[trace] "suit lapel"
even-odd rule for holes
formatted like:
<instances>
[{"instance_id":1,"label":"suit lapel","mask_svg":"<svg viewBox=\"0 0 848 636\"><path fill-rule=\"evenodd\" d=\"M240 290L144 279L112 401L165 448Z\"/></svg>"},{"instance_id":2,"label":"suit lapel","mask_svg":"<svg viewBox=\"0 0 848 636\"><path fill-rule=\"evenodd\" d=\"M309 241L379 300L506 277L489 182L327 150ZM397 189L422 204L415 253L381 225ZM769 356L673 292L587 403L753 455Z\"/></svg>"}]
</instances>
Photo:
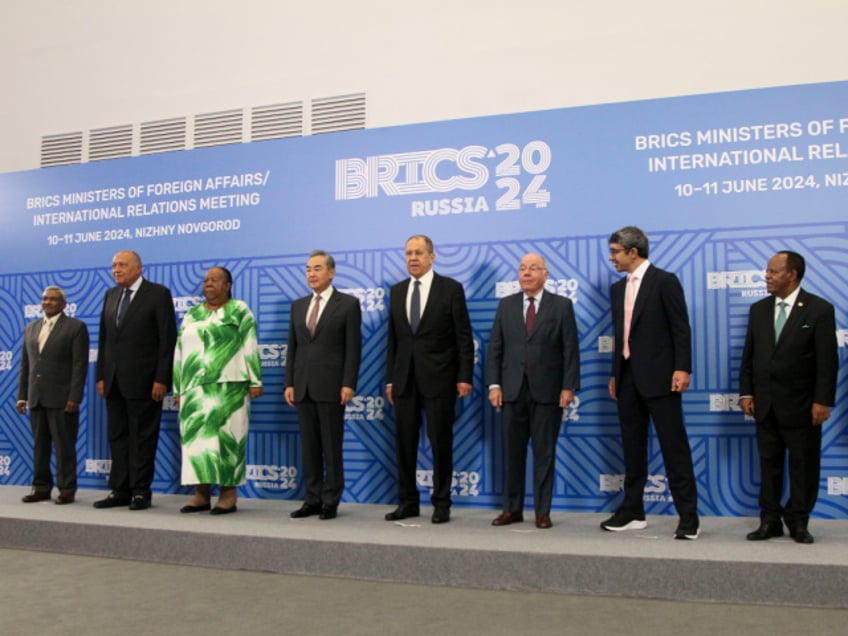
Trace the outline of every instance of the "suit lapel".
<instances>
[{"instance_id":1,"label":"suit lapel","mask_svg":"<svg viewBox=\"0 0 848 636\"><path fill-rule=\"evenodd\" d=\"M794 334L806 320L806 298L802 289L796 298L795 302L787 319L780 336L775 343L776 350L780 345ZM775 331L774 322L774 304L772 304L771 321L771 329L772 339L774 342L774 335Z\"/></svg>"},{"instance_id":2,"label":"suit lapel","mask_svg":"<svg viewBox=\"0 0 848 636\"><path fill-rule=\"evenodd\" d=\"M47 339L44 344L42 351L55 342L61 332L65 321L64 322L65 314L60 314L57 319L48 335Z\"/></svg>"},{"instance_id":3,"label":"suit lapel","mask_svg":"<svg viewBox=\"0 0 848 636\"><path fill-rule=\"evenodd\" d=\"M431 314L430 308L438 295L440 287L440 283L438 275L434 273L426 303L422 309L421 317L418 329L421 330L425 323L429 314ZM406 295L404 294L404 300ZM405 305L405 299L404 301L404 307ZM408 321L408 315L407 317L407 323Z\"/></svg>"},{"instance_id":4,"label":"suit lapel","mask_svg":"<svg viewBox=\"0 0 848 636\"><path fill-rule=\"evenodd\" d=\"M323 325L327 319L329 319L338 308L338 304L340 301L337 290L334 289L334 291L327 302L325 307L319 318L315 328L315 332L311 338L316 339L321 330ZM307 302L307 309L309 305Z\"/></svg>"},{"instance_id":5,"label":"suit lapel","mask_svg":"<svg viewBox=\"0 0 848 636\"><path fill-rule=\"evenodd\" d=\"M638 294L637 294L631 319L631 332L638 321L643 309L648 304L648 299L656 282L655 272L653 266L649 266L639 286Z\"/></svg>"},{"instance_id":6,"label":"suit lapel","mask_svg":"<svg viewBox=\"0 0 848 636\"><path fill-rule=\"evenodd\" d=\"M536 317L532 328L530 334L526 336L528 340L533 338L539 329L539 324L545 321L551 313L549 306L552 294L546 291L544 294L545 302L536 302ZM524 293L519 294L519 308L523 326L526 333L526 319L524 313Z\"/></svg>"}]
</instances>

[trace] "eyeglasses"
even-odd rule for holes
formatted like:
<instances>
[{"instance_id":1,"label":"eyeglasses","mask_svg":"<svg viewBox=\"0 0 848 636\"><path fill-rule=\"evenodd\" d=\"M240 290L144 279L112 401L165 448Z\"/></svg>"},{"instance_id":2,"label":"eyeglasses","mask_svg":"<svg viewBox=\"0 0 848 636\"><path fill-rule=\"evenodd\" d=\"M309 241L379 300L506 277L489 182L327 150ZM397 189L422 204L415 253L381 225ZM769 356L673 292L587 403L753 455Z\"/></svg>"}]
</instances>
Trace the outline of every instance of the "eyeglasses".
<instances>
[{"instance_id":1,"label":"eyeglasses","mask_svg":"<svg viewBox=\"0 0 848 636\"><path fill-rule=\"evenodd\" d=\"M629 250L626 248L610 248L608 253L612 256L614 256L622 252L626 252Z\"/></svg>"},{"instance_id":2,"label":"eyeglasses","mask_svg":"<svg viewBox=\"0 0 848 636\"><path fill-rule=\"evenodd\" d=\"M528 271L532 273L536 273L541 272L547 270L545 268L537 265L533 265L529 266L521 265L518 269L519 272L526 272Z\"/></svg>"}]
</instances>

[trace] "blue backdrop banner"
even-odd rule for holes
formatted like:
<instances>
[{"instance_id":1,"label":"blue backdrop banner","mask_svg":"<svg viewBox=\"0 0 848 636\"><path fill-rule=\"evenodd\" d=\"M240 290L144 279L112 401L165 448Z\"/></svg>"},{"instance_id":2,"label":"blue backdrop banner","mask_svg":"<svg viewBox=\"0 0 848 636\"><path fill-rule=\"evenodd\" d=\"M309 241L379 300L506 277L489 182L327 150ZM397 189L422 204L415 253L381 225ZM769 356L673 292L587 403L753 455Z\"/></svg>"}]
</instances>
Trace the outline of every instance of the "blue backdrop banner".
<instances>
[{"instance_id":1,"label":"blue backdrop banner","mask_svg":"<svg viewBox=\"0 0 848 636\"><path fill-rule=\"evenodd\" d=\"M308 292L303 266L314 248L329 250L337 260L336 287L360 298L363 314L363 359L358 395L347 410L345 440L346 502L394 502L396 494L393 415L383 393L388 287L406 276L403 245L410 234L427 234L436 242L436 271L462 281L468 298L477 355L473 394L459 403L454 450L456 503L499 507L503 485L500 418L488 405L481 369L498 299L517 290L517 266L522 254L534 250L549 260L548 290L573 299L580 333L583 389L566 413L559 441L554 506L559 511L602 511L616 507L622 488L623 462L615 407L607 392L612 353L609 287L619 276L607 261L609 233L625 225L640 225L651 239L651 261L679 275L686 293L693 330L694 382L683 398L704 515L757 515L758 470L753 421L738 408L738 369L749 305L766 294L763 271L768 258L779 249L795 249L808 259L804 287L836 305L840 363L846 359L848 291L848 81L545 111L234 145L0 175L0 451L0 484L28 484L32 476L30 422L14 410L24 324L40 316L40 294L48 283L63 286L69 297L68 313L87 322L92 338L91 364L78 444L80 486L105 489L109 466L105 408L94 388L94 363L102 296L113 285L109 265L116 251L132 248L143 256L145 277L170 287L179 319L200 297L205 268L226 265L234 274L234 295L245 300L257 316L266 395L253 403L245 496L296 499L303 497L296 415L281 399L290 302ZM825 426L819 516L848 518L848 448L844 364L840 365L838 403ZM161 492L179 491L180 450L174 402L166 400L154 485ZM658 445L652 436L646 506L649 513L673 512ZM423 439L418 483L424 492L431 486L431 451Z\"/></svg>"}]
</instances>

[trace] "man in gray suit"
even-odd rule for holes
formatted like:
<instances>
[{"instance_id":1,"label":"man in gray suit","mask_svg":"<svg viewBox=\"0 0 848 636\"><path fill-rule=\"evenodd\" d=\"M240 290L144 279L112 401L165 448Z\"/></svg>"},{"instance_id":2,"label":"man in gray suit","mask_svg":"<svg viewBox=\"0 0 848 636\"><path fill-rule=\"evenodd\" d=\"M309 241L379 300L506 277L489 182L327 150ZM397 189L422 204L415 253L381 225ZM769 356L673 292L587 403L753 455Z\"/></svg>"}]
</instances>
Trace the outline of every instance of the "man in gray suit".
<instances>
[{"instance_id":1,"label":"man in gray suit","mask_svg":"<svg viewBox=\"0 0 848 636\"><path fill-rule=\"evenodd\" d=\"M489 401L497 409L503 408L503 424L506 461L506 478L503 511L491 524L501 526L523 521L526 462L528 440L532 441L534 460L533 478L536 527L546 529L551 527L550 512L553 489L556 448L564 410L573 401L575 393L580 387L578 334L571 300L545 291L544 287L548 274L547 262L540 255L530 253L522 258L519 268L519 281L522 291L501 300L497 310L489 342L486 363L486 382L489 387Z\"/></svg>"},{"instance_id":2,"label":"man in gray suit","mask_svg":"<svg viewBox=\"0 0 848 636\"><path fill-rule=\"evenodd\" d=\"M353 399L357 384L361 355L361 310L359 300L332 287L335 270L334 258L324 251L314 250L306 264L307 282L313 293L292 302L287 349L287 358L284 395L288 405L297 408L300 429L303 460L303 473L306 492L302 507L292 512L290 517L301 518L317 514L322 521L335 518L344 486L344 473L342 456L345 406Z\"/></svg>"},{"instance_id":3,"label":"man in gray suit","mask_svg":"<svg viewBox=\"0 0 848 636\"><path fill-rule=\"evenodd\" d=\"M29 407L34 443L32 492L21 499L26 503L49 500L54 482L50 467L51 445L56 448L56 484L60 492L55 504L68 504L74 501L77 485L76 462L76 445L79 423L79 409L83 396L88 363L89 336L85 323L62 313L67 303L65 292L57 286L47 286L42 295L43 318L29 323L24 331L16 409L21 414L26 414Z\"/></svg>"}]
</instances>

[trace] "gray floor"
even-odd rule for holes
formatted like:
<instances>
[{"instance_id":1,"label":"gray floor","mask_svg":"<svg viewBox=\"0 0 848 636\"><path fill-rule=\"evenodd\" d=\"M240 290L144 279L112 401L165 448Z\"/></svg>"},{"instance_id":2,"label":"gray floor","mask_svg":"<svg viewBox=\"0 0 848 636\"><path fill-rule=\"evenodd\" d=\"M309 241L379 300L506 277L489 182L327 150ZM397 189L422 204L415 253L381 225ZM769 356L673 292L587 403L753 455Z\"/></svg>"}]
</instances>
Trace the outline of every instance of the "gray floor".
<instances>
[{"instance_id":1,"label":"gray floor","mask_svg":"<svg viewBox=\"0 0 848 636\"><path fill-rule=\"evenodd\" d=\"M0 550L0 631L4 636L70 634L231 634L255 636L265 634L539 634L641 634L694 636L723 634L840 635L848 632L848 610L736 605L628 599L450 588L224 570L14 550Z\"/></svg>"}]
</instances>

